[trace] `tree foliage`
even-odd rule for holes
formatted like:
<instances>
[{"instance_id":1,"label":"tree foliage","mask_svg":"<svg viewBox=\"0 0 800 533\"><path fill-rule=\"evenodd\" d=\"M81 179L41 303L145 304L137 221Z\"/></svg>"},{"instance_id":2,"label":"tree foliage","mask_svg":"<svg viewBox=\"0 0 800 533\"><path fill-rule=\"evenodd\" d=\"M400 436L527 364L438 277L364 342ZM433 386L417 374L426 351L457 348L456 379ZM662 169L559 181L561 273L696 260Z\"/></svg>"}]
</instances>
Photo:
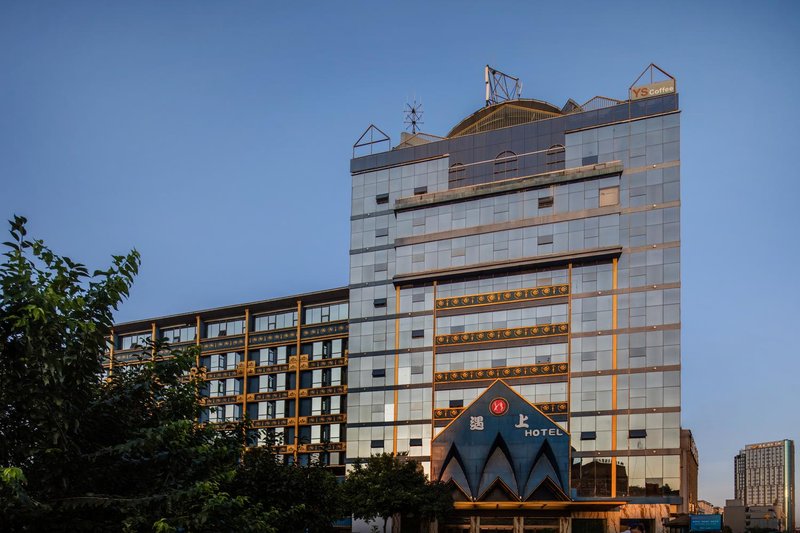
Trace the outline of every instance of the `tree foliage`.
<instances>
[{"instance_id":1,"label":"tree foliage","mask_svg":"<svg viewBox=\"0 0 800 533\"><path fill-rule=\"evenodd\" d=\"M244 455L243 460L230 487L232 493L249 496L250 500L275 510L274 526L281 532L305 532L312 533L329 531L333 522L344 517L347 513L339 485L334 475L325 467L315 462L309 466L285 465L277 461L271 444L261 448L251 449Z\"/></svg>"},{"instance_id":2,"label":"tree foliage","mask_svg":"<svg viewBox=\"0 0 800 533\"><path fill-rule=\"evenodd\" d=\"M230 432L219 432L196 422L200 407L197 397L200 383L190 371L197 355L191 351L173 351L158 343L145 349L139 364L117 369L106 379L101 379L103 353L116 307L127 297L141 261L138 252L113 257L110 268L90 273L84 265L53 253L42 241L27 238L25 218L15 216L0 269L0 531L150 531L171 532L278 531L274 524L278 514L265 498L263 505L228 490L240 466L245 425Z\"/></svg>"},{"instance_id":3,"label":"tree foliage","mask_svg":"<svg viewBox=\"0 0 800 533\"><path fill-rule=\"evenodd\" d=\"M382 453L372 456L365 461L357 461L344 484L344 492L354 518L370 521L380 516L384 522L384 532L389 518L394 517L395 529L401 516L412 517L427 520L442 518L452 507L452 497L444 484L428 481L420 464L403 454Z\"/></svg>"}]
</instances>

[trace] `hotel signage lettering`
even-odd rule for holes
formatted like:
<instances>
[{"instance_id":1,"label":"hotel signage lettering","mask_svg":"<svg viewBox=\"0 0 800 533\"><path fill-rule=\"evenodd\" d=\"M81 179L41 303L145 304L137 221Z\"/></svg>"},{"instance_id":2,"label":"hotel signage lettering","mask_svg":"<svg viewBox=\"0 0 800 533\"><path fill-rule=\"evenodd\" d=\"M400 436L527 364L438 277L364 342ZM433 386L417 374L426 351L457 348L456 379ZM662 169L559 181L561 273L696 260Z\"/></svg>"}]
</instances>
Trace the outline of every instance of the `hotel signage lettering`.
<instances>
[{"instance_id":1,"label":"hotel signage lettering","mask_svg":"<svg viewBox=\"0 0 800 533\"><path fill-rule=\"evenodd\" d=\"M656 96L671 94L675 92L675 80L666 80L663 81L641 86L630 88L630 100L636 100Z\"/></svg>"},{"instance_id":2,"label":"hotel signage lettering","mask_svg":"<svg viewBox=\"0 0 800 533\"><path fill-rule=\"evenodd\" d=\"M531 428L528 422L529 416L522 413L517 413L515 420L519 420L512 426L517 429L522 429L525 437L529 437L564 436L565 434L560 428L556 427ZM507 413L510 405L505 398L500 397L492 400L489 404L489 412L495 416L501 416ZM484 431L485 427L484 418L483 414L475 416L470 416L469 431Z\"/></svg>"}]
</instances>

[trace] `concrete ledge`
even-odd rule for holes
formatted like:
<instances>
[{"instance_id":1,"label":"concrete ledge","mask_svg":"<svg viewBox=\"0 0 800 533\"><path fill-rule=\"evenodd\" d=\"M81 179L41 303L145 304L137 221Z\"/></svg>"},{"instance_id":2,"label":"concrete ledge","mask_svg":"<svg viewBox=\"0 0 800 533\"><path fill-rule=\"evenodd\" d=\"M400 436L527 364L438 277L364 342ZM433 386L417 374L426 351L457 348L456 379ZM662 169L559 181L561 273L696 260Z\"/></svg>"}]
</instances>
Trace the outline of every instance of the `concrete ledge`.
<instances>
[{"instance_id":1,"label":"concrete ledge","mask_svg":"<svg viewBox=\"0 0 800 533\"><path fill-rule=\"evenodd\" d=\"M613 161L584 166L486 183L398 199L394 205L395 212L421 208L433 205L502 194L529 189L608 175L621 174L624 168L620 161Z\"/></svg>"},{"instance_id":2,"label":"concrete ledge","mask_svg":"<svg viewBox=\"0 0 800 533\"><path fill-rule=\"evenodd\" d=\"M475 265L425 271L416 273L403 274L394 276L393 281L396 286L410 283L462 277L489 273L520 270L532 267L539 267L566 264L573 262L585 262L608 258L618 257L622 252L622 247L617 245L599 248L585 249L569 252L562 252L518 259L482 263Z\"/></svg>"}]
</instances>

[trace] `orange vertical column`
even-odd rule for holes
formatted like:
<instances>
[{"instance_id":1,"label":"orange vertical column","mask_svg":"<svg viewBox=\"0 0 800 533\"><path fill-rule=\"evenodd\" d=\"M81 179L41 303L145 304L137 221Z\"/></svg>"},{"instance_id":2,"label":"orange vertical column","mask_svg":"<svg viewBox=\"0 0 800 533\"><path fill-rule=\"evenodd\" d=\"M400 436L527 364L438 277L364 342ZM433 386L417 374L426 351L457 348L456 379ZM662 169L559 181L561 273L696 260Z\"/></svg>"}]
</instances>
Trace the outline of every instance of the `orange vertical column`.
<instances>
[{"instance_id":1,"label":"orange vertical column","mask_svg":"<svg viewBox=\"0 0 800 533\"><path fill-rule=\"evenodd\" d=\"M300 401L300 377L301 341L302 307L302 301L298 300L297 305L296 337L295 374L296 378L295 387L295 406L294 421L295 431L294 442L295 446L293 455L296 464L298 459L298 451L300 446L299 435L299 421L300 417L299 413Z\"/></svg>"},{"instance_id":2,"label":"orange vertical column","mask_svg":"<svg viewBox=\"0 0 800 533\"><path fill-rule=\"evenodd\" d=\"M400 312L400 287L396 286L395 305L395 348L394 371L394 383L393 436L393 453L397 455L397 449L398 429L397 424L399 408L398 405L399 393L398 389L399 381L399 372L400 322L399 316Z\"/></svg>"},{"instance_id":3,"label":"orange vertical column","mask_svg":"<svg viewBox=\"0 0 800 533\"><path fill-rule=\"evenodd\" d=\"M431 441L435 435L435 421L434 414L436 409L435 406L435 396L436 392L435 387L435 380L433 377L436 373L436 336L437 328L436 324L437 320L436 312L437 290L437 282L433 281L433 315L432 338L432 370L431 393Z\"/></svg>"},{"instance_id":4,"label":"orange vertical column","mask_svg":"<svg viewBox=\"0 0 800 533\"><path fill-rule=\"evenodd\" d=\"M151 357L154 362L156 359L156 344L155 346L156 341L157 329L156 324L154 321L151 325L151 341L152 345L151 352Z\"/></svg>"},{"instance_id":5,"label":"orange vertical column","mask_svg":"<svg viewBox=\"0 0 800 533\"><path fill-rule=\"evenodd\" d=\"M249 308L245 308L244 347L244 352L242 364L242 419L247 419L247 405L248 383L248 371L249 349L250 317L250 312ZM247 439L245 434L245 447L247 444Z\"/></svg>"},{"instance_id":6,"label":"orange vertical column","mask_svg":"<svg viewBox=\"0 0 800 533\"><path fill-rule=\"evenodd\" d=\"M615 257L612 262L612 369L612 425L611 445L612 451L616 451L617 447L617 416L616 411L618 407L617 396L617 375L615 371L617 370L617 344L618 310L618 297L616 292L618 287L618 261ZM617 462L616 455L612 454L611 459L611 497L616 497L617 491Z\"/></svg>"},{"instance_id":7,"label":"orange vertical column","mask_svg":"<svg viewBox=\"0 0 800 533\"><path fill-rule=\"evenodd\" d=\"M109 357L109 377L113 372L114 359L114 355L116 340L115 335L113 327L110 332L110 336Z\"/></svg>"}]
</instances>

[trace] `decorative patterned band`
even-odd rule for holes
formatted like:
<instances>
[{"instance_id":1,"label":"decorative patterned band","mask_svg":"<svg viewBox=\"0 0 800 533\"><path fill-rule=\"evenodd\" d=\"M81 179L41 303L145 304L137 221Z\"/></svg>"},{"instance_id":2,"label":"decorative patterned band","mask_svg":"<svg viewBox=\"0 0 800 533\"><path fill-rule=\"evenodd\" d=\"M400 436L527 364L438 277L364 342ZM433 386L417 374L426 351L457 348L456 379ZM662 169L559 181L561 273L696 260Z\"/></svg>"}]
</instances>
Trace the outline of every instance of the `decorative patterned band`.
<instances>
[{"instance_id":1,"label":"decorative patterned band","mask_svg":"<svg viewBox=\"0 0 800 533\"><path fill-rule=\"evenodd\" d=\"M203 341L201 344L201 351L204 352L216 351L233 350L241 348L244 348L245 342L244 336L239 336L237 337L225 337L218 339Z\"/></svg>"},{"instance_id":2,"label":"decorative patterned band","mask_svg":"<svg viewBox=\"0 0 800 533\"><path fill-rule=\"evenodd\" d=\"M320 337L326 337L334 335L346 335L348 332L348 321L335 323L307 326L301 328L301 339L305 340L308 339Z\"/></svg>"},{"instance_id":3,"label":"decorative patterned band","mask_svg":"<svg viewBox=\"0 0 800 533\"><path fill-rule=\"evenodd\" d=\"M297 390L287 390L285 391L276 391L257 393L247 394L247 402L260 401L291 399L296 398L297 394Z\"/></svg>"},{"instance_id":4,"label":"decorative patterned band","mask_svg":"<svg viewBox=\"0 0 800 533\"><path fill-rule=\"evenodd\" d=\"M548 415L555 414L568 414L568 404L565 402L548 402L546 403L538 403L534 404L539 410ZM459 415L464 409L464 407L457 407L453 408L447 408L435 409L433 414L435 420L446 420L453 419Z\"/></svg>"},{"instance_id":5,"label":"decorative patterned band","mask_svg":"<svg viewBox=\"0 0 800 533\"><path fill-rule=\"evenodd\" d=\"M288 372L290 368L290 364L278 364L274 365L261 366L256 367L248 371L248 374L253 375L258 375L279 373Z\"/></svg>"},{"instance_id":6,"label":"decorative patterned band","mask_svg":"<svg viewBox=\"0 0 800 533\"><path fill-rule=\"evenodd\" d=\"M301 369L314 369L336 367L343 366L347 366L348 362L347 357L341 357L326 359L308 361L306 356L306 360L301 359Z\"/></svg>"},{"instance_id":7,"label":"decorative patterned band","mask_svg":"<svg viewBox=\"0 0 800 533\"><path fill-rule=\"evenodd\" d=\"M347 393L347 385L340 385L338 386L320 387L318 388L302 389L298 392L300 397L306 397L327 396L343 394Z\"/></svg>"},{"instance_id":8,"label":"decorative patterned band","mask_svg":"<svg viewBox=\"0 0 800 533\"><path fill-rule=\"evenodd\" d=\"M568 323L559 323L557 324L549 324L527 327L507 329L501 329L444 335L436 335L435 340L435 346L446 346L459 345L527 339L549 337L563 335L567 335L569 328Z\"/></svg>"},{"instance_id":9,"label":"decorative patterned band","mask_svg":"<svg viewBox=\"0 0 800 533\"><path fill-rule=\"evenodd\" d=\"M274 419L256 420L252 422L252 428L263 428L282 427L292 425L294 424L295 420L294 418L282 418L278 419Z\"/></svg>"},{"instance_id":10,"label":"decorative patterned band","mask_svg":"<svg viewBox=\"0 0 800 533\"><path fill-rule=\"evenodd\" d=\"M346 451L346 442L330 442L328 443L302 444L298 446L298 452L304 452L308 453L315 452L327 452Z\"/></svg>"},{"instance_id":11,"label":"decorative patterned band","mask_svg":"<svg viewBox=\"0 0 800 533\"><path fill-rule=\"evenodd\" d=\"M243 367L238 367L237 369L231 370L209 371L202 373L203 379L208 380L226 379L231 378L239 377L243 375Z\"/></svg>"},{"instance_id":12,"label":"decorative patterned band","mask_svg":"<svg viewBox=\"0 0 800 533\"><path fill-rule=\"evenodd\" d=\"M347 418L346 413L341 413L337 414L328 414L299 417L299 425L313 425L320 424L341 423L346 422Z\"/></svg>"},{"instance_id":13,"label":"decorative patterned band","mask_svg":"<svg viewBox=\"0 0 800 533\"><path fill-rule=\"evenodd\" d=\"M569 294L569 287L566 283L557 285L545 286L533 288L497 292L455 297L442 298L436 300L436 310L442 310L487 305L533 300L565 296Z\"/></svg>"},{"instance_id":14,"label":"decorative patterned band","mask_svg":"<svg viewBox=\"0 0 800 533\"><path fill-rule=\"evenodd\" d=\"M543 363L545 364L527 365L522 366L469 370L462 370L446 372L437 372L434 376L435 383L446 383L482 380L504 378L512 378L538 376L545 376L565 374L568 372L568 363Z\"/></svg>"},{"instance_id":15,"label":"decorative patterned band","mask_svg":"<svg viewBox=\"0 0 800 533\"><path fill-rule=\"evenodd\" d=\"M296 341L296 328L272 332L261 332L250 335L249 343L252 345L270 344L284 342L292 342Z\"/></svg>"},{"instance_id":16,"label":"decorative patterned band","mask_svg":"<svg viewBox=\"0 0 800 533\"><path fill-rule=\"evenodd\" d=\"M208 397L201 398L201 404L209 406L218 405L228 404L233 403L240 403L244 400L242 395L228 395L230 396Z\"/></svg>"}]
</instances>

